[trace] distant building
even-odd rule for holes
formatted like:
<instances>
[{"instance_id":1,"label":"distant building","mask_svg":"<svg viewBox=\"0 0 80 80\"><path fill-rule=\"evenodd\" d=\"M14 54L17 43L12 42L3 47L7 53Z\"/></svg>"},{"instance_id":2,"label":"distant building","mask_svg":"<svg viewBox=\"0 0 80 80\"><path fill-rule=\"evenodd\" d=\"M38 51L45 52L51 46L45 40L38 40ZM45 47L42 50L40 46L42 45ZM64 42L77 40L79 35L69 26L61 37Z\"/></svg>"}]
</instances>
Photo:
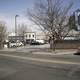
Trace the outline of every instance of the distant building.
<instances>
[{"instance_id":1,"label":"distant building","mask_svg":"<svg viewBox=\"0 0 80 80\"><path fill-rule=\"evenodd\" d=\"M16 34L12 32L11 32L7 34L9 35L7 36L15 36Z\"/></svg>"},{"instance_id":2,"label":"distant building","mask_svg":"<svg viewBox=\"0 0 80 80\"><path fill-rule=\"evenodd\" d=\"M73 15L71 15L70 20L71 24L69 25L73 28L70 29L74 29L72 30L68 33L67 37L64 38L67 40L77 40L75 39L79 40L80 38L80 9L77 9L74 13L73 11Z\"/></svg>"},{"instance_id":3,"label":"distant building","mask_svg":"<svg viewBox=\"0 0 80 80\"><path fill-rule=\"evenodd\" d=\"M8 33L8 40L11 41L15 41L19 40L20 41L24 41L24 36L16 36L15 33L11 32L12 33Z\"/></svg>"},{"instance_id":4,"label":"distant building","mask_svg":"<svg viewBox=\"0 0 80 80\"><path fill-rule=\"evenodd\" d=\"M22 41L26 41L24 42L29 43L34 40L35 42L37 38L39 40L44 39L45 35L43 33L31 32L33 31L29 32L25 32L24 35L25 36L15 36L15 33L9 33L8 36L8 40L11 41L15 41L17 40Z\"/></svg>"},{"instance_id":5,"label":"distant building","mask_svg":"<svg viewBox=\"0 0 80 80\"><path fill-rule=\"evenodd\" d=\"M76 25L78 30L80 31L80 9L78 9L74 12L75 16L75 25Z\"/></svg>"},{"instance_id":6,"label":"distant building","mask_svg":"<svg viewBox=\"0 0 80 80\"><path fill-rule=\"evenodd\" d=\"M74 30L75 29L71 30L68 34L64 39L65 40L79 40L80 39L79 32Z\"/></svg>"},{"instance_id":7,"label":"distant building","mask_svg":"<svg viewBox=\"0 0 80 80\"><path fill-rule=\"evenodd\" d=\"M36 35L36 40L45 40L46 36L43 32L37 32Z\"/></svg>"},{"instance_id":8,"label":"distant building","mask_svg":"<svg viewBox=\"0 0 80 80\"><path fill-rule=\"evenodd\" d=\"M36 33L34 32L26 32L24 35L26 40L27 39L31 39L35 40L36 38Z\"/></svg>"},{"instance_id":9,"label":"distant building","mask_svg":"<svg viewBox=\"0 0 80 80\"><path fill-rule=\"evenodd\" d=\"M24 35L24 39L26 43L30 43L31 41L36 40L36 32L26 32Z\"/></svg>"}]
</instances>

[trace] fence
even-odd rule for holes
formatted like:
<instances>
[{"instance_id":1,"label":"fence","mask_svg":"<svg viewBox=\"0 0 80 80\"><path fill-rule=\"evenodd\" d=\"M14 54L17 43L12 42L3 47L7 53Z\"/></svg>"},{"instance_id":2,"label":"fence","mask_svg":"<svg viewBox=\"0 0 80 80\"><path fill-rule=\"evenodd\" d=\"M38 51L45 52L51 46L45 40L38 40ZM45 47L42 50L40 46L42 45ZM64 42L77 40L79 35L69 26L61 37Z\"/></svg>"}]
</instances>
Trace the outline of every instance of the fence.
<instances>
[{"instance_id":1,"label":"fence","mask_svg":"<svg viewBox=\"0 0 80 80\"><path fill-rule=\"evenodd\" d=\"M56 49L78 49L76 48L80 47L80 40L61 40L59 41L55 41L56 45L55 46Z\"/></svg>"}]
</instances>

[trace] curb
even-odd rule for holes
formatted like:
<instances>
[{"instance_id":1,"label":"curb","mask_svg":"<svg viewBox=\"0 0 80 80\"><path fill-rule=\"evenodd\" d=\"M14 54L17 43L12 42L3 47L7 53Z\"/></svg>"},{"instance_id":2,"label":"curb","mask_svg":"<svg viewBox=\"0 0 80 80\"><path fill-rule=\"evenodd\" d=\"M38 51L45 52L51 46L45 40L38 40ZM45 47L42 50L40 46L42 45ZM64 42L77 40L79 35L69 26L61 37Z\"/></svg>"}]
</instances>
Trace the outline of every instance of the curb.
<instances>
[{"instance_id":1,"label":"curb","mask_svg":"<svg viewBox=\"0 0 80 80\"><path fill-rule=\"evenodd\" d=\"M33 51L27 51L29 52L25 51L18 51L20 50L17 50L21 48L17 48L13 49L4 49L0 50L0 51L5 52L5 51L9 52L7 51L11 52L15 52L26 53L27 54L28 53L32 53L30 54L37 55L35 54L40 55L71 55L77 52L75 51L77 50L68 50L70 51L66 50L57 50L54 52L41 51L35 51L37 50Z\"/></svg>"}]
</instances>

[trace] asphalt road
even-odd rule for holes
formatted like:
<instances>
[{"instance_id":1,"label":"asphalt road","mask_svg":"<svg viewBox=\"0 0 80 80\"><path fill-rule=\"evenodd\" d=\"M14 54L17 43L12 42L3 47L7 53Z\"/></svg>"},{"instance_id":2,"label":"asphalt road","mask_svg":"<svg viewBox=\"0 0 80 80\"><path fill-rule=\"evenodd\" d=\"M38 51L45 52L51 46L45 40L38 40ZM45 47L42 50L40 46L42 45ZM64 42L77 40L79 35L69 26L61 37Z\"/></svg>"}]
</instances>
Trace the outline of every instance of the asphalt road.
<instances>
[{"instance_id":1,"label":"asphalt road","mask_svg":"<svg viewBox=\"0 0 80 80\"><path fill-rule=\"evenodd\" d=\"M0 80L80 80L80 65L76 65L60 64L53 64L45 63L41 64L40 62L34 63L33 62L33 61L26 60L25 58L25 60L9 57L5 56L1 56L0 54Z\"/></svg>"}]
</instances>

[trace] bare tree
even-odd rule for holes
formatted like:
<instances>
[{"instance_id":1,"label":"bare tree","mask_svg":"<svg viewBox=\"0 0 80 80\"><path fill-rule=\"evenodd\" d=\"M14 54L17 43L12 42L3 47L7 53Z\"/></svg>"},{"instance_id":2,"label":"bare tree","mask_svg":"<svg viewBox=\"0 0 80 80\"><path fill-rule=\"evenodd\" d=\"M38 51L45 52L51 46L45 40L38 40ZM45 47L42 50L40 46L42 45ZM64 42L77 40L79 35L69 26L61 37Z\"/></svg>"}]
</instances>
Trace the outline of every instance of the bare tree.
<instances>
[{"instance_id":1,"label":"bare tree","mask_svg":"<svg viewBox=\"0 0 80 80\"><path fill-rule=\"evenodd\" d=\"M5 41L6 35L6 27L4 22L0 22L0 48L3 48L3 42Z\"/></svg>"},{"instance_id":2,"label":"bare tree","mask_svg":"<svg viewBox=\"0 0 80 80\"><path fill-rule=\"evenodd\" d=\"M38 0L35 4L34 8L30 11L30 9L28 12L30 20L31 20L41 28L41 30L45 32L46 31L48 31L50 38L50 48L54 50L55 48L55 43L54 45L55 41L55 40L59 40L64 39L65 36L66 38L66 34L67 36L70 30L69 26L68 25L68 16L67 15L73 4L73 2L71 1L66 5L62 5L64 4L63 0Z\"/></svg>"}]
</instances>

